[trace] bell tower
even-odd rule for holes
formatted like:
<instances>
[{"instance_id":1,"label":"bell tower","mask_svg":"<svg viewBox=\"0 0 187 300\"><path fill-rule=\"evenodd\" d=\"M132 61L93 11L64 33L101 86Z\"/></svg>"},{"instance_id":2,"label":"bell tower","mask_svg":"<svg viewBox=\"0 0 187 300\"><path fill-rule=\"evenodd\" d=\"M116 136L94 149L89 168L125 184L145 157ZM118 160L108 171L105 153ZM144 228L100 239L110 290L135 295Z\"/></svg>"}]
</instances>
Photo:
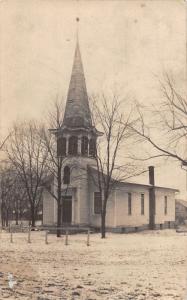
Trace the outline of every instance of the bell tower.
<instances>
[{"instance_id":1,"label":"bell tower","mask_svg":"<svg viewBox=\"0 0 187 300\"><path fill-rule=\"evenodd\" d=\"M70 82L68 91L63 123L57 135L57 141L58 145L57 147L59 155L79 157L88 157L94 159L95 156L97 136L100 134L92 124L92 119L89 104L82 60L80 51L78 35L77 33L77 38L73 64ZM79 22L79 18L77 18L77 23Z\"/></svg>"},{"instance_id":2,"label":"bell tower","mask_svg":"<svg viewBox=\"0 0 187 300\"><path fill-rule=\"evenodd\" d=\"M54 131L57 138L57 157L63 157L63 168L62 172L63 184L63 191L68 197L72 197L72 224L89 224L89 214L90 210L89 206L88 183L88 166L96 166L96 147L97 137L102 134L93 126L91 113L89 105L87 90L79 43L78 33L77 38L73 64L67 97L62 127ZM80 21L77 17L77 23ZM64 219L68 216L64 215Z\"/></svg>"},{"instance_id":3,"label":"bell tower","mask_svg":"<svg viewBox=\"0 0 187 300\"><path fill-rule=\"evenodd\" d=\"M96 144L97 132L92 123L91 113L90 111L87 92L84 74L80 51L79 46L78 40L75 51L74 60L70 82L68 92L65 110L63 122L62 126L59 132L58 141L59 145L58 149L63 148L63 155L70 156L94 157ZM59 144L63 144L62 148Z\"/></svg>"}]
</instances>

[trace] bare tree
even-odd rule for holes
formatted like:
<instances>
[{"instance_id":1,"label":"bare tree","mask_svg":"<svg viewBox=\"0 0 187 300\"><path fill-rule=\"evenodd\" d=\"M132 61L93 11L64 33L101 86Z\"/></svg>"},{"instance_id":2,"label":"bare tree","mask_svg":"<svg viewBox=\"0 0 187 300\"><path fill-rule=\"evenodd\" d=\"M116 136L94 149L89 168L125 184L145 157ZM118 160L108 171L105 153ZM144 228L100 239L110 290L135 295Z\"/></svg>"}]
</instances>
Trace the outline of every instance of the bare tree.
<instances>
[{"instance_id":1,"label":"bare tree","mask_svg":"<svg viewBox=\"0 0 187 300\"><path fill-rule=\"evenodd\" d=\"M17 225L20 219L23 215L24 211L28 211L28 203L25 191L20 180L12 166L10 164L2 162L0 170L0 192L1 210L1 214L2 226L8 226L10 220L14 220L15 219Z\"/></svg>"},{"instance_id":2,"label":"bare tree","mask_svg":"<svg viewBox=\"0 0 187 300\"><path fill-rule=\"evenodd\" d=\"M11 135L11 133L10 133L2 140L4 141L0 142L0 150L4 150L3 149Z\"/></svg>"},{"instance_id":3,"label":"bare tree","mask_svg":"<svg viewBox=\"0 0 187 300\"><path fill-rule=\"evenodd\" d=\"M181 163L181 166L187 166L187 99L180 94L177 90L173 81L169 75L165 73L164 80L160 82L163 98L162 102L151 110L151 121L146 121L146 109L139 104L136 105L137 118L135 122L130 127L133 134L140 138L139 141L145 143L146 142L152 147L152 151L148 153L145 157L138 157L135 155L131 158L138 160L148 160L154 158L162 157L167 158L171 158Z\"/></svg>"},{"instance_id":4,"label":"bare tree","mask_svg":"<svg viewBox=\"0 0 187 300\"><path fill-rule=\"evenodd\" d=\"M44 183L45 188L57 202L57 237L61 237L61 232L60 228L62 225L62 180L63 182L62 174L62 170L64 162L66 157L60 153L59 138L59 132L61 129L63 121L63 113L64 111L63 102L55 101L52 108L49 113L49 119L48 126L52 129L44 129L42 136L45 146L49 154L48 161L50 177L49 180ZM52 182L50 181L52 177Z\"/></svg>"},{"instance_id":5,"label":"bare tree","mask_svg":"<svg viewBox=\"0 0 187 300\"><path fill-rule=\"evenodd\" d=\"M2 167L1 165L1 174L0 187L1 195L0 193L1 199L1 216L2 226L8 226L9 224L10 216L12 213L13 207L12 194L13 180L11 171L9 167Z\"/></svg>"},{"instance_id":6,"label":"bare tree","mask_svg":"<svg viewBox=\"0 0 187 300\"><path fill-rule=\"evenodd\" d=\"M26 191L22 183L22 182L16 172L13 171L12 173L13 179L12 191L13 199L13 216L17 226L20 220L21 221L23 217L27 217L24 215L27 213L28 215L29 207L28 198L26 192Z\"/></svg>"},{"instance_id":7,"label":"bare tree","mask_svg":"<svg viewBox=\"0 0 187 300\"><path fill-rule=\"evenodd\" d=\"M42 184L44 180L48 173L48 152L43 143L41 136L42 127L32 121L18 124L14 126L11 136L6 146L6 151L8 158L10 162L13 166L22 183L24 189L25 189L28 199L30 208L31 222L32 226L35 226L35 222L37 210L42 196L43 188Z\"/></svg>"},{"instance_id":8,"label":"bare tree","mask_svg":"<svg viewBox=\"0 0 187 300\"><path fill-rule=\"evenodd\" d=\"M129 126L132 126L133 122L132 115L132 110L126 106L127 112L124 113L125 102L127 105L127 101L123 100L123 101L114 93L111 98L104 95L92 98L93 108L92 107L94 123L103 134L103 135L99 140L96 147L97 175L97 183L101 197L101 237L105 239L106 231L106 224L107 203L111 193L119 182L126 180L128 178L141 174L144 170L127 161L124 161L124 157L120 157L120 153L124 156L124 150L128 143L131 137Z\"/></svg>"}]
</instances>

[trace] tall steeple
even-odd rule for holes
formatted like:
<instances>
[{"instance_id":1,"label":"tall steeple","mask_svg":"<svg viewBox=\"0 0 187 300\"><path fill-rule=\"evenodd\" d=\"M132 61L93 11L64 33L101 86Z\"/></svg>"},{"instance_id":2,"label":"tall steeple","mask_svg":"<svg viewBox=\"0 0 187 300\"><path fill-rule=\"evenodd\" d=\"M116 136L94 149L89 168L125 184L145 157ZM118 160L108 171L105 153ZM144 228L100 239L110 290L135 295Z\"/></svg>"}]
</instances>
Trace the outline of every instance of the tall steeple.
<instances>
[{"instance_id":1,"label":"tall steeple","mask_svg":"<svg viewBox=\"0 0 187 300\"><path fill-rule=\"evenodd\" d=\"M68 93L67 98L63 123L64 126L71 127L76 128L74 127L88 128L92 127L91 115L89 105L85 79L83 66L81 56L79 45L78 36L77 34L77 40L74 58L73 66L71 76Z\"/></svg>"}]
</instances>

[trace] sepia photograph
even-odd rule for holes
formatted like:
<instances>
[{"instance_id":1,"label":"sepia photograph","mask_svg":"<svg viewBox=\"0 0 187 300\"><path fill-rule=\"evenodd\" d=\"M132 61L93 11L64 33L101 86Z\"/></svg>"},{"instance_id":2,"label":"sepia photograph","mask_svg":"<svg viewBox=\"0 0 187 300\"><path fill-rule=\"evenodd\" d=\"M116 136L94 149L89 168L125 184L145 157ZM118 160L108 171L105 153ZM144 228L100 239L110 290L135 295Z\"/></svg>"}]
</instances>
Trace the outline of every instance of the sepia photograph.
<instances>
[{"instance_id":1,"label":"sepia photograph","mask_svg":"<svg viewBox=\"0 0 187 300\"><path fill-rule=\"evenodd\" d=\"M0 299L23 300L187 300L187 0L0 0Z\"/></svg>"}]
</instances>

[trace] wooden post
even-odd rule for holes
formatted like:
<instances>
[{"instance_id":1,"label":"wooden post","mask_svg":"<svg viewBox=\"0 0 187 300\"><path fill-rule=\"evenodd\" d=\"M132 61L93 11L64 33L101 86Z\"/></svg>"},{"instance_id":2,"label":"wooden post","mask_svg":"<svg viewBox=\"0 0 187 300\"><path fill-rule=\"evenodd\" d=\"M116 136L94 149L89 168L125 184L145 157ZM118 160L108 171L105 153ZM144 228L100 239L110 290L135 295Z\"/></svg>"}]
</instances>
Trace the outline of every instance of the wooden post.
<instances>
[{"instance_id":1,"label":"wooden post","mask_svg":"<svg viewBox=\"0 0 187 300\"><path fill-rule=\"evenodd\" d=\"M45 244L48 244L48 231L46 231L45 234Z\"/></svg>"},{"instance_id":2,"label":"wooden post","mask_svg":"<svg viewBox=\"0 0 187 300\"><path fill-rule=\"evenodd\" d=\"M65 243L66 247L68 244L68 230L66 230L66 234Z\"/></svg>"},{"instance_id":3,"label":"wooden post","mask_svg":"<svg viewBox=\"0 0 187 300\"><path fill-rule=\"evenodd\" d=\"M10 230L10 243L13 243L13 233L11 229Z\"/></svg>"},{"instance_id":4,"label":"wooden post","mask_svg":"<svg viewBox=\"0 0 187 300\"><path fill-rule=\"evenodd\" d=\"M31 235L31 226L29 226L28 233L28 243L31 243L31 237L30 239Z\"/></svg>"},{"instance_id":5,"label":"wooden post","mask_svg":"<svg viewBox=\"0 0 187 300\"><path fill-rule=\"evenodd\" d=\"M87 246L90 246L90 229L88 229L87 238Z\"/></svg>"}]
</instances>

